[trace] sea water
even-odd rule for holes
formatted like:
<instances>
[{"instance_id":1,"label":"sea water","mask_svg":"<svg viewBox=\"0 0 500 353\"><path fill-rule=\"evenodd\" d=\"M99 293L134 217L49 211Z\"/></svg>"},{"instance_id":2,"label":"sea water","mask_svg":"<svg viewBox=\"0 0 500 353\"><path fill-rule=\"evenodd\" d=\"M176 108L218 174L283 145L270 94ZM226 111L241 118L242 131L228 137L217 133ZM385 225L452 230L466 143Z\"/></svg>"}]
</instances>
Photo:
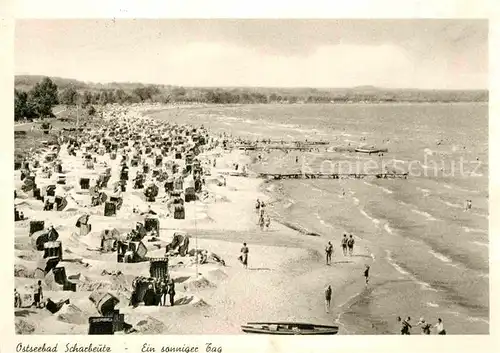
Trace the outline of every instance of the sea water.
<instances>
[{"instance_id":1,"label":"sea water","mask_svg":"<svg viewBox=\"0 0 500 353\"><path fill-rule=\"evenodd\" d=\"M299 224L335 243L337 250L343 232L352 233L356 239L356 249L371 256L370 285L356 290L350 300L342 305L338 319L351 334L398 333L397 317L411 316L415 324L421 316L431 323L442 317L449 334L487 334L489 330L488 186L488 104L445 104L253 105L187 109L174 117L183 123L204 124L217 132L224 132L251 139L324 140L335 146L372 146L389 149L383 156L329 151L322 146L310 152L281 152L261 153L264 161L251 166L257 172L349 172L372 173L396 171L409 173L408 179L384 179L290 180L273 182L272 195L282 202L274 204L273 210L280 218ZM465 211L465 200L472 200L472 210Z\"/></svg>"}]
</instances>

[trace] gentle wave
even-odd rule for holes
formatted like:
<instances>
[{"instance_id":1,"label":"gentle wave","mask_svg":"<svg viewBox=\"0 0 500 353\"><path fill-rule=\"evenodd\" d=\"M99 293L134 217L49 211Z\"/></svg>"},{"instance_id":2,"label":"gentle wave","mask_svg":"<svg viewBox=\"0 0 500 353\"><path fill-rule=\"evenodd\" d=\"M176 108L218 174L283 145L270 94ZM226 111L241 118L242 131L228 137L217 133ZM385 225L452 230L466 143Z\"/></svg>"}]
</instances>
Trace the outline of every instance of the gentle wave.
<instances>
[{"instance_id":1,"label":"gentle wave","mask_svg":"<svg viewBox=\"0 0 500 353\"><path fill-rule=\"evenodd\" d=\"M430 307L439 307L439 305L431 302L427 302L426 305Z\"/></svg>"},{"instance_id":2,"label":"gentle wave","mask_svg":"<svg viewBox=\"0 0 500 353\"><path fill-rule=\"evenodd\" d=\"M445 263L450 263L453 261L444 255L440 253L436 252L432 250L429 250L428 252L435 257L441 261Z\"/></svg>"},{"instance_id":3,"label":"gentle wave","mask_svg":"<svg viewBox=\"0 0 500 353\"><path fill-rule=\"evenodd\" d=\"M437 219L433 217L433 216L426 212L415 209L410 210L414 213L418 214L425 217L429 220L434 221Z\"/></svg>"},{"instance_id":4,"label":"gentle wave","mask_svg":"<svg viewBox=\"0 0 500 353\"><path fill-rule=\"evenodd\" d=\"M384 192L388 194L392 194L394 192L382 186L374 184L372 184L368 182L364 181L364 185L365 183L366 185L376 187L380 189Z\"/></svg>"},{"instance_id":5,"label":"gentle wave","mask_svg":"<svg viewBox=\"0 0 500 353\"><path fill-rule=\"evenodd\" d=\"M472 241L470 242L476 245L485 247L489 247L489 244L487 243L476 241Z\"/></svg>"},{"instance_id":6,"label":"gentle wave","mask_svg":"<svg viewBox=\"0 0 500 353\"><path fill-rule=\"evenodd\" d=\"M387 222L384 226L384 230L386 230L386 232L392 235L393 234L393 230L390 227L388 223Z\"/></svg>"},{"instance_id":7,"label":"gentle wave","mask_svg":"<svg viewBox=\"0 0 500 353\"><path fill-rule=\"evenodd\" d=\"M447 201L442 200L438 200L442 203L446 204L448 206L455 208L461 208L464 206L457 204L451 203Z\"/></svg>"},{"instance_id":8,"label":"gentle wave","mask_svg":"<svg viewBox=\"0 0 500 353\"><path fill-rule=\"evenodd\" d=\"M286 209L287 209L293 206L296 202L292 199L288 199L288 203L283 207Z\"/></svg>"},{"instance_id":9,"label":"gentle wave","mask_svg":"<svg viewBox=\"0 0 500 353\"><path fill-rule=\"evenodd\" d=\"M362 214L367 218L377 225L381 224L380 223L380 220L377 219L370 216L362 209L360 209L360 213Z\"/></svg>"},{"instance_id":10,"label":"gentle wave","mask_svg":"<svg viewBox=\"0 0 500 353\"><path fill-rule=\"evenodd\" d=\"M485 319L481 318L473 317L468 317L467 320L471 322L482 322L488 324L489 324L489 321Z\"/></svg>"},{"instance_id":11,"label":"gentle wave","mask_svg":"<svg viewBox=\"0 0 500 353\"><path fill-rule=\"evenodd\" d=\"M406 163L408 162L402 160L396 159L392 159L392 162L405 164Z\"/></svg>"},{"instance_id":12,"label":"gentle wave","mask_svg":"<svg viewBox=\"0 0 500 353\"><path fill-rule=\"evenodd\" d=\"M468 233L472 232L473 233L479 233L488 234L488 231L481 229L473 228L463 227L464 231Z\"/></svg>"},{"instance_id":13,"label":"gentle wave","mask_svg":"<svg viewBox=\"0 0 500 353\"><path fill-rule=\"evenodd\" d=\"M417 191L418 190L424 193L425 194L429 194L430 192L430 190L428 189L417 187Z\"/></svg>"},{"instance_id":14,"label":"gentle wave","mask_svg":"<svg viewBox=\"0 0 500 353\"><path fill-rule=\"evenodd\" d=\"M391 256L391 252L388 250L386 250L386 259L390 265L394 267L398 272L408 277L421 286L422 289L431 291L438 292L438 290L434 289L431 285L425 282L421 281L420 281L407 271L405 270L394 261Z\"/></svg>"}]
</instances>

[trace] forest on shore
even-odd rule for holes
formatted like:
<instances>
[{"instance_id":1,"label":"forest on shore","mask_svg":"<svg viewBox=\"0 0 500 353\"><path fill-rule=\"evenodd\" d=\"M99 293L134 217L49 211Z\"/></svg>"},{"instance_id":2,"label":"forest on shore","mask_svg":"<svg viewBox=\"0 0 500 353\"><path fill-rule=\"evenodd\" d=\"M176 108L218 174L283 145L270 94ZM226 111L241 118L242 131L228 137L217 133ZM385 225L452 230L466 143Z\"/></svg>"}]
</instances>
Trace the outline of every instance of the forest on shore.
<instances>
[{"instance_id":1,"label":"forest on shore","mask_svg":"<svg viewBox=\"0 0 500 353\"><path fill-rule=\"evenodd\" d=\"M389 89L370 86L364 86L351 88L282 88L260 87L226 87L222 88L208 87L188 87L135 83L96 83L84 82L72 79L27 75L15 76L15 120L26 118L51 117L51 107L58 104L69 105L78 105L93 112L94 106L110 104L159 103L166 104L173 103L226 104L291 104L300 103L304 104L325 103L362 103L419 102L426 103L449 102L488 102L488 90L431 90L409 89Z\"/></svg>"}]
</instances>

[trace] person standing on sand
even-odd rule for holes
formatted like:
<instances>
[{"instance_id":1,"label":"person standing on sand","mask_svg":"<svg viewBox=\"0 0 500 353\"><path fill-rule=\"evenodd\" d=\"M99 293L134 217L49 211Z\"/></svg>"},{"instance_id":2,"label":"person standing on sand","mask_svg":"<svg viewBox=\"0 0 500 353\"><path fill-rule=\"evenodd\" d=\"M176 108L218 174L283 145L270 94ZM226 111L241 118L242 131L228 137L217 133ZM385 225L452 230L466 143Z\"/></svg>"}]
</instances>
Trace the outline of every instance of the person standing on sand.
<instances>
[{"instance_id":1,"label":"person standing on sand","mask_svg":"<svg viewBox=\"0 0 500 353\"><path fill-rule=\"evenodd\" d=\"M14 299L15 308L21 308L22 306L22 302L20 293L16 290L18 289L14 289L14 293L15 301Z\"/></svg>"},{"instance_id":2,"label":"person standing on sand","mask_svg":"<svg viewBox=\"0 0 500 353\"><path fill-rule=\"evenodd\" d=\"M176 293L175 290L175 284L172 278L171 277L167 283L168 290L167 288L168 295L169 293L170 306L174 306L174 298Z\"/></svg>"},{"instance_id":3,"label":"person standing on sand","mask_svg":"<svg viewBox=\"0 0 500 353\"><path fill-rule=\"evenodd\" d=\"M329 313L329 311L331 303L332 290L331 285L328 285L325 290L325 307L326 313Z\"/></svg>"},{"instance_id":4,"label":"person standing on sand","mask_svg":"<svg viewBox=\"0 0 500 353\"><path fill-rule=\"evenodd\" d=\"M42 282L43 281L39 280L34 294L34 301L33 306L34 304L36 308L41 308L42 306L43 295Z\"/></svg>"},{"instance_id":5,"label":"person standing on sand","mask_svg":"<svg viewBox=\"0 0 500 353\"><path fill-rule=\"evenodd\" d=\"M167 285L165 281L165 279L163 279L160 284L160 291L161 295L160 300L160 305L162 306L166 306L166 303L168 291Z\"/></svg>"},{"instance_id":6,"label":"person standing on sand","mask_svg":"<svg viewBox=\"0 0 500 353\"><path fill-rule=\"evenodd\" d=\"M326 265L330 265L331 263L331 259L333 251L333 246L330 241L329 241L327 245L326 246L325 250L326 256Z\"/></svg>"},{"instance_id":7,"label":"person standing on sand","mask_svg":"<svg viewBox=\"0 0 500 353\"><path fill-rule=\"evenodd\" d=\"M269 215L266 215L265 223L266 231L269 231L269 227L270 227L271 220Z\"/></svg>"},{"instance_id":8,"label":"person standing on sand","mask_svg":"<svg viewBox=\"0 0 500 353\"><path fill-rule=\"evenodd\" d=\"M369 277L369 273L370 267L369 265L365 265L364 275L365 279L365 285L368 285Z\"/></svg>"},{"instance_id":9,"label":"person standing on sand","mask_svg":"<svg viewBox=\"0 0 500 353\"><path fill-rule=\"evenodd\" d=\"M444 325L441 318L438 318L438 322L437 323L434 327L435 327L438 335L446 335L446 330L444 329Z\"/></svg>"},{"instance_id":10,"label":"person standing on sand","mask_svg":"<svg viewBox=\"0 0 500 353\"><path fill-rule=\"evenodd\" d=\"M246 243L243 243L243 246L240 251L242 255L239 258L244 267L247 268L248 266L248 256L249 250Z\"/></svg>"},{"instance_id":11,"label":"person standing on sand","mask_svg":"<svg viewBox=\"0 0 500 353\"><path fill-rule=\"evenodd\" d=\"M144 295L143 300L145 306L151 306L155 305L155 300L156 294L154 289L153 284L149 284L147 290L146 290Z\"/></svg>"},{"instance_id":12,"label":"person standing on sand","mask_svg":"<svg viewBox=\"0 0 500 353\"><path fill-rule=\"evenodd\" d=\"M347 246L349 251L349 256L352 256L353 254L353 250L355 241L352 234L351 234L347 242Z\"/></svg>"},{"instance_id":13,"label":"person standing on sand","mask_svg":"<svg viewBox=\"0 0 500 353\"><path fill-rule=\"evenodd\" d=\"M259 220L259 224L261 231L264 231L265 223L265 219L264 214L261 214Z\"/></svg>"},{"instance_id":14,"label":"person standing on sand","mask_svg":"<svg viewBox=\"0 0 500 353\"><path fill-rule=\"evenodd\" d=\"M344 232L343 239L342 237L341 244L344 257L345 256L347 256L347 245L348 241L347 236Z\"/></svg>"}]
</instances>

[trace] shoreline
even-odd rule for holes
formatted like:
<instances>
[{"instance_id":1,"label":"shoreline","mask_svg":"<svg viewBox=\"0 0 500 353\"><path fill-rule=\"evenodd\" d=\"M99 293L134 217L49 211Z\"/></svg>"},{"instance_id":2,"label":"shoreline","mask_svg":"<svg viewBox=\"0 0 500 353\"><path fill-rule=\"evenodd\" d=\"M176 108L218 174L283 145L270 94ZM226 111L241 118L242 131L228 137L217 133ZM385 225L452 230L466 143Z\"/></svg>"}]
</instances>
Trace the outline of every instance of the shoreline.
<instances>
[{"instance_id":1,"label":"shoreline","mask_svg":"<svg viewBox=\"0 0 500 353\"><path fill-rule=\"evenodd\" d=\"M332 266L326 267L324 263L324 247L329 239L323 234L315 232L298 223L290 223L273 211L271 206L272 216L271 233L279 233L280 237L276 239L276 234L271 241L265 239L267 231L261 232L255 225L255 231L239 231L231 236L238 235L238 239L254 239L254 244L269 245L279 248L284 247L295 247L317 253L312 266L324 276L331 277L331 281L324 281L325 285L331 283L333 291L332 310L326 318L323 309L324 284L315 284L313 289L303 295L307 297L316 296L320 301L320 305L316 309L308 308L316 313L302 319L312 321L321 316L324 324L342 324L339 319L347 305L355 298L361 295L365 287L362 272L363 266L367 261L364 257L355 256L349 260L351 266L345 267L346 262L339 258L341 250L338 246L340 242L340 236L334 244L335 251L331 261L333 265L340 263L340 267ZM254 188L252 194L246 201L249 206L246 211L248 217L256 217L253 208L256 199L264 200L270 210L269 203L279 202L274 193L268 189L275 182L249 177ZM248 162L248 157L241 151L235 151L244 161ZM353 271L358 273L359 280L353 280ZM214 239L214 235L204 234L208 238ZM295 276L291 276L287 279L292 283ZM343 328L339 334L348 333ZM230 180L228 176L228 185L232 184ZM252 238L245 238L246 233ZM363 253L367 250L365 243ZM218 233L215 229L210 233ZM234 238L228 241L238 241ZM201 229L200 233L207 232ZM311 276L310 272L307 277Z\"/></svg>"}]
</instances>

